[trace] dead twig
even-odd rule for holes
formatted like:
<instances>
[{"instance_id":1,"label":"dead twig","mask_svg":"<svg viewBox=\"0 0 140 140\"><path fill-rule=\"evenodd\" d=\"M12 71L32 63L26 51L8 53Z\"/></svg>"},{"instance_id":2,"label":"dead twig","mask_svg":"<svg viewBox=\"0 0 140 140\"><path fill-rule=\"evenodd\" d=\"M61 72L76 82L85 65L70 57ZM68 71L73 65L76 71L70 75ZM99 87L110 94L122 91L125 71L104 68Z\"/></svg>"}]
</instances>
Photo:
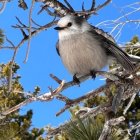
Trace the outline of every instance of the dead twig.
<instances>
[{"instance_id":1,"label":"dead twig","mask_svg":"<svg viewBox=\"0 0 140 140\"><path fill-rule=\"evenodd\" d=\"M109 83L111 84L101 86L101 87L96 89L96 90L91 91L87 93L85 94L87 95L84 95L76 99L69 101L71 102L65 103L67 104L63 107L65 108L62 108L57 114L56 112L56 116L58 116L68 109L69 108L81 102L86 99L90 99L92 97L93 98L97 96L97 94L101 93L102 92L108 88L109 88L109 86L113 83Z\"/></svg>"},{"instance_id":2,"label":"dead twig","mask_svg":"<svg viewBox=\"0 0 140 140\"><path fill-rule=\"evenodd\" d=\"M130 107L135 98L137 94L137 93L138 92L134 93L129 102L125 108L123 112L123 115L125 115Z\"/></svg>"},{"instance_id":3,"label":"dead twig","mask_svg":"<svg viewBox=\"0 0 140 140\"><path fill-rule=\"evenodd\" d=\"M119 116L121 117L111 119L107 121L106 122L104 125L103 131L102 132L98 140L107 140L107 136L109 135L111 131L111 127L119 124L125 120L126 119L122 116Z\"/></svg>"},{"instance_id":4,"label":"dead twig","mask_svg":"<svg viewBox=\"0 0 140 140\"><path fill-rule=\"evenodd\" d=\"M75 11L68 1L66 0L64 0L64 1L70 10L73 12Z\"/></svg>"},{"instance_id":5,"label":"dead twig","mask_svg":"<svg viewBox=\"0 0 140 140\"><path fill-rule=\"evenodd\" d=\"M105 105L101 105L97 107L93 108L91 108L89 112L86 113L82 116L79 117L83 120L89 116L92 118L93 118L98 114L106 112L111 111L111 106L110 108L108 104L103 104ZM67 126L71 123L69 121L61 125L56 128L54 128L48 131L47 136L47 138L52 138L53 136L58 134L62 132L63 131L65 131L66 126ZM77 121L75 120L72 121L75 123L77 123Z\"/></svg>"},{"instance_id":6,"label":"dead twig","mask_svg":"<svg viewBox=\"0 0 140 140\"><path fill-rule=\"evenodd\" d=\"M1 114L5 116L17 110L21 107L31 102L36 100L37 99L33 97L28 99L27 99L19 104L15 106L12 108L8 109L8 110L1 113Z\"/></svg>"},{"instance_id":7,"label":"dead twig","mask_svg":"<svg viewBox=\"0 0 140 140\"><path fill-rule=\"evenodd\" d=\"M3 119L3 116L5 116L17 110L21 107L28 104L29 103L33 102L34 101L38 101L36 100L41 101L49 101L53 99L58 93L59 95L59 91L60 93L64 85L64 81L61 81L63 82L59 85L60 86L51 92L46 93L43 95L37 96L37 97L27 93L25 94L29 95L30 95L30 97L24 101L17 105L1 113L2 118L1 116L0 118ZM19 94L20 93L23 93L24 95L24 92L19 91ZM18 93L18 92L18 91L13 91L14 92Z\"/></svg>"},{"instance_id":8,"label":"dead twig","mask_svg":"<svg viewBox=\"0 0 140 140\"><path fill-rule=\"evenodd\" d=\"M0 14L3 13L3 12L5 9L7 2L8 1L0 1L2 4L2 5L0 9Z\"/></svg>"},{"instance_id":9,"label":"dead twig","mask_svg":"<svg viewBox=\"0 0 140 140\"><path fill-rule=\"evenodd\" d=\"M32 0L32 2L29 14L29 30L28 43L26 54L26 56L24 62L25 64L27 62L30 49L31 37L31 32L32 20L32 16L33 8L35 0Z\"/></svg>"},{"instance_id":10,"label":"dead twig","mask_svg":"<svg viewBox=\"0 0 140 140\"><path fill-rule=\"evenodd\" d=\"M39 2L43 2L45 5L46 6L51 8L55 10L57 14L61 17L69 13L70 11L65 5L60 2L56 0L46 0L48 1L44 0L35 0Z\"/></svg>"},{"instance_id":11,"label":"dead twig","mask_svg":"<svg viewBox=\"0 0 140 140\"><path fill-rule=\"evenodd\" d=\"M106 0L103 4L99 5L95 8L94 5L95 7L95 1L93 0L92 3L92 5L90 9L89 10L79 11L75 11L75 14L79 16L86 16L84 17L89 16L93 14L96 14L97 10L98 11L110 3L112 0Z\"/></svg>"}]
</instances>

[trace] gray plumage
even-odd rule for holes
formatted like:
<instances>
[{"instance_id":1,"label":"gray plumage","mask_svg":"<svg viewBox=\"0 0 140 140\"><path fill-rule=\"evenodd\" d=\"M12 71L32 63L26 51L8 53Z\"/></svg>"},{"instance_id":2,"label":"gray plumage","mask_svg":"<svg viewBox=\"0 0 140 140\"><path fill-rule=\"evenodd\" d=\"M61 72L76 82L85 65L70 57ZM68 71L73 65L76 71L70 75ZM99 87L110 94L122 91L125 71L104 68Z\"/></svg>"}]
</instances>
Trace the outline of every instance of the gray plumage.
<instances>
[{"instance_id":1,"label":"gray plumage","mask_svg":"<svg viewBox=\"0 0 140 140\"><path fill-rule=\"evenodd\" d=\"M78 74L82 75L90 73L92 71L96 71L100 70L105 66L107 65L109 61L113 59L119 62L125 69L129 71L133 71L135 67L134 66L131 61L129 56L123 51L119 48L111 36L96 28L90 25L86 20L81 17L71 16L73 15L68 15L62 18L61 18L59 22L58 23L58 27L54 28L59 31L59 40L57 44L57 50L65 66L73 75Z\"/></svg>"}]
</instances>

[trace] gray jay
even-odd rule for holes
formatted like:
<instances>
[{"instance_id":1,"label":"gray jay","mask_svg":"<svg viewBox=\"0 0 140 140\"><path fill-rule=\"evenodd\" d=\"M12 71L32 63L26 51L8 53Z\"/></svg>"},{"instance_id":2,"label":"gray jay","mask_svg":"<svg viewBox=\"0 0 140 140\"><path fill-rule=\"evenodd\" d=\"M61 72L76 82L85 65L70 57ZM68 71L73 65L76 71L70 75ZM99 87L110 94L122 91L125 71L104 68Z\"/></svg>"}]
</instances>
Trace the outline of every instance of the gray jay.
<instances>
[{"instance_id":1,"label":"gray jay","mask_svg":"<svg viewBox=\"0 0 140 140\"><path fill-rule=\"evenodd\" d=\"M99 32L102 30L96 30L96 28L88 23L85 18L75 16L73 15L66 15L66 16L62 18L58 21L58 25L55 29L59 31L59 38L56 47L58 53L62 59L62 61L67 69L68 69L70 73L74 75L73 78L74 80L78 80L77 77L79 75L83 75L88 74L90 73L94 75L94 72L101 70L103 67L107 65L110 60L115 60L121 64L125 69L129 71L133 71L135 67L131 61L131 58L122 50L121 50L110 35L106 36Z\"/></svg>"}]
</instances>

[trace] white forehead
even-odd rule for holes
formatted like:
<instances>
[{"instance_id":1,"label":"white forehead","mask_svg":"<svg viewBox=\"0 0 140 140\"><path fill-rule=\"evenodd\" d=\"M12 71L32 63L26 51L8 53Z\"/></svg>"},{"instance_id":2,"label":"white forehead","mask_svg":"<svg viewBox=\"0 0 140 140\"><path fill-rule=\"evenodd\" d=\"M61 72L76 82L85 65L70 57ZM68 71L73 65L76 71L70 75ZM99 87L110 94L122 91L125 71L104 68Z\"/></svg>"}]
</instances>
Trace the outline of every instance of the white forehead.
<instances>
[{"instance_id":1,"label":"white forehead","mask_svg":"<svg viewBox=\"0 0 140 140\"><path fill-rule=\"evenodd\" d=\"M59 27L63 27L67 25L68 23L73 21L73 16L71 15L67 15L65 16L59 20L57 24Z\"/></svg>"}]
</instances>

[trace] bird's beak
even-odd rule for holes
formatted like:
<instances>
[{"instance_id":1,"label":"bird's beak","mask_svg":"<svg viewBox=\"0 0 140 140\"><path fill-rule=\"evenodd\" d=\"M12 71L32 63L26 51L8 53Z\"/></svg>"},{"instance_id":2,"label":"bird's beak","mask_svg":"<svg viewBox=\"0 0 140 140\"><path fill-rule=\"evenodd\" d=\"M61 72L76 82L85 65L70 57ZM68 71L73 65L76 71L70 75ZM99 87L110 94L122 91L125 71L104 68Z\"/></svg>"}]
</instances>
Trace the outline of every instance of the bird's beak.
<instances>
[{"instance_id":1,"label":"bird's beak","mask_svg":"<svg viewBox=\"0 0 140 140\"><path fill-rule=\"evenodd\" d=\"M58 30L62 30L66 27L56 27L53 29Z\"/></svg>"}]
</instances>

